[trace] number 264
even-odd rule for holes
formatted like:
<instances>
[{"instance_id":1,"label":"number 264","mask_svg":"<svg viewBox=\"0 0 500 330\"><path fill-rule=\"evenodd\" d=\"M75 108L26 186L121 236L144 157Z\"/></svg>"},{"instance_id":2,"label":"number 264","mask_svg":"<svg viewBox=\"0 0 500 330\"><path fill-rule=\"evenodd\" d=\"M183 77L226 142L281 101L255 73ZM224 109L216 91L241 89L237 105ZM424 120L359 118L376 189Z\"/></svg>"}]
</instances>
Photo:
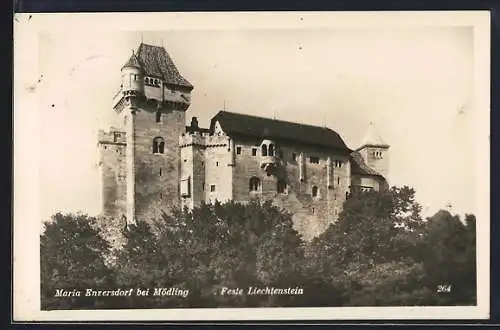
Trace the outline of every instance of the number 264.
<instances>
[{"instance_id":1,"label":"number 264","mask_svg":"<svg viewBox=\"0 0 500 330\"><path fill-rule=\"evenodd\" d=\"M437 292L440 293L447 293L451 292L451 285L446 284L444 285L438 285L437 288Z\"/></svg>"}]
</instances>

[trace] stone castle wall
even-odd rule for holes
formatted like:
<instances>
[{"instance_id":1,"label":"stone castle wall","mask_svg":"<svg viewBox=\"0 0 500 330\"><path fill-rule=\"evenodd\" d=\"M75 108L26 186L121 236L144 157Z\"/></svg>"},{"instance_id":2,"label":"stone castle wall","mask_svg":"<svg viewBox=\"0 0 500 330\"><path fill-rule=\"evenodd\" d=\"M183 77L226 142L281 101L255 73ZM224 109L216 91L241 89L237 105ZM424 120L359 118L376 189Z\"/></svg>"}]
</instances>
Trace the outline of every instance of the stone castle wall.
<instances>
[{"instance_id":1,"label":"stone castle wall","mask_svg":"<svg viewBox=\"0 0 500 330\"><path fill-rule=\"evenodd\" d=\"M100 155L100 165L102 197L102 208L104 216L113 217L119 217L125 213L126 207L125 201L126 187L126 137L125 132L113 128L108 132L100 130L98 134L99 149Z\"/></svg>"},{"instance_id":2,"label":"stone castle wall","mask_svg":"<svg viewBox=\"0 0 500 330\"><path fill-rule=\"evenodd\" d=\"M337 218L350 187L350 166L348 156L308 146L276 143L276 165L272 170L266 171L261 165L261 156L260 141L236 140L235 147L240 149L240 154L236 154L233 179L233 200L247 202L254 198L265 200L272 200L273 204L294 214L294 222L296 227L305 237L314 236L323 231L332 222ZM250 177L257 177L261 183L261 191L257 192L250 191ZM285 180L287 188L284 193L278 192L278 180ZM309 162L311 156L320 158L318 164ZM318 195L313 198L312 191L313 186L318 187ZM335 167L335 160L344 162L341 167ZM252 154L252 149L256 149L256 156ZM329 156L331 161L331 167L329 167ZM330 169L330 175L326 174Z\"/></svg>"},{"instance_id":3,"label":"stone castle wall","mask_svg":"<svg viewBox=\"0 0 500 330\"><path fill-rule=\"evenodd\" d=\"M386 178L389 171L389 164L387 152L387 148L383 147L370 146L366 146L359 151L368 166L376 171ZM378 154L375 153L380 153L380 157Z\"/></svg>"},{"instance_id":4,"label":"stone castle wall","mask_svg":"<svg viewBox=\"0 0 500 330\"><path fill-rule=\"evenodd\" d=\"M159 122L156 122L156 109L143 107L136 113L135 130L135 147L136 191L136 214L138 221L161 217L162 212L180 204L179 182L180 178L180 152L178 144L178 139L185 127L185 113L181 111L164 109ZM154 138L162 138L164 142L164 153L153 153L153 142Z\"/></svg>"},{"instance_id":5,"label":"stone castle wall","mask_svg":"<svg viewBox=\"0 0 500 330\"><path fill-rule=\"evenodd\" d=\"M368 185L378 189L383 183L379 179L351 176L349 156L329 149L276 141L275 165L266 169L261 154L260 140L233 139L225 134L212 136L205 133L185 133L185 113L181 111L163 111L160 122L156 122L155 109L143 108L136 113L135 127L136 211L138 221L159 218L162 212L167 212L174 207L185 207L192 208L203 202L225 201L232 200L245 203L253 199L270 200L278 207L292 213L295 227L307 240L316 236L327 228L329 224L336 220L352 185ZM125 132L112 131L108 133L101 132L99 138L101 151L104 204L105 216L118 216L125 213ZM153 154L153 139L160 137L165 141L164 153ZM250 191L250 180L253 176L260 180L260 191ZM286 181L286 190L278 193L278 180ZM189 194L181 194L182 184L187 180ZM313 186L317 187L317 196L313 196Z\"/></svg>"}]
</instances>

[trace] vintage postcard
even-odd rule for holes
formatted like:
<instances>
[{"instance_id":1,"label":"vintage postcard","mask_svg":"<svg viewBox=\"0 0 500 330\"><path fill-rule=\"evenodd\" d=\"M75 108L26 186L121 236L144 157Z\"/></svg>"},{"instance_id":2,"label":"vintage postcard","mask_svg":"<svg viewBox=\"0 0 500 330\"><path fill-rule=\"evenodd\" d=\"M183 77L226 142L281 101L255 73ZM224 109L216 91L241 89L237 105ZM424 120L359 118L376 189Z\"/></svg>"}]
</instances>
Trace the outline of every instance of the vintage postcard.
<instances>
[{"instance_id":1,"label":"vintage postcard","mask_svg":"<svg viewBox=\"0 0 500 330\"><path fill-rule=\"evenodd\" d=\"M449 12L319 12L24 14L14 16L14 254L13 315L15 321L339 320L420 319L485 319L489 317L489 186L490 36L489 13L480 11Z\"/></svg>"}]
</instances>

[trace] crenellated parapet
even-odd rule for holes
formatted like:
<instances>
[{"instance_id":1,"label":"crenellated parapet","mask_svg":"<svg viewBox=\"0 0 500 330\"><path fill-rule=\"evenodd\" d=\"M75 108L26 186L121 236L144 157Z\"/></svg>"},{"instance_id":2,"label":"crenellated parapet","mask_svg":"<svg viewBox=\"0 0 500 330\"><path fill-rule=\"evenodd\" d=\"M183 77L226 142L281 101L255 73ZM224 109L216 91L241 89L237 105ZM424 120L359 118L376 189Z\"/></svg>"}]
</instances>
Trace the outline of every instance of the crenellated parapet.
<instances>
[{"instance_id":1,"label":"crenellated parapet","mask_svg":"<svg viewBox=\"0 0 500 330\"><path fill-rule=\"evenodd\" d=\"M109 131L101 130L98 131L98 143L101 144L115 144L126 145L126 133L117 129L111 128Z\"/></svg>"},{"instance_id":2,"label":"crenellated parapet","mask_svg":"<svg viewBox=\"0 0 500 330\"><path fill-rule=\"evenodd\" d=\"M228 146L229 142L229 137L225 136L209 135L205 133L195 132L190 133L186 133L182 134L179 138L179 146L181 147L194 146L198 146L203 148L214 147Z\"/></svg>"}]
</instances>

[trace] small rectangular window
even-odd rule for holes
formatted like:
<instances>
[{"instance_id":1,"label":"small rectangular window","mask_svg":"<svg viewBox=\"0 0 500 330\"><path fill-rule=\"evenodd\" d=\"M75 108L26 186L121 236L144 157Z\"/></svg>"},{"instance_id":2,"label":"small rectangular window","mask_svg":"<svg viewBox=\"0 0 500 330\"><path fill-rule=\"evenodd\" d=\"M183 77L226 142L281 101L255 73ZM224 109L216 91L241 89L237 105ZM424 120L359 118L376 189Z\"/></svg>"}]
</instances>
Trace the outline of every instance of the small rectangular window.
<instances>
[{"instance_id":1,"label":"small rectangular window","mask_svg":"<svg viewBox=\"0 0 500 330\"><path fill-rule=\"evenodd\" d=\"M313 156L311 156L310 159L310 163L317 164L319 164L319 157Z\"/></svg>"},{"instance_id":2,"label":"small rectangular window","mask_svg":"<svg viewBox=\"0 0 500 330\"><path fill-rule=\"evenodd\" d=\"M242 147L238 146L236 148L236 152L239 156L241 153L241 148Z\"/></svg>"},{"instance_id":3,"label":"small rectangular window","mask_svg":"<svg viewBox=\"0 0 500 330\"><path fill-rule=\"evenodd\" d=\"M160 168L159 171L159 176L162 176L162 168Z\"/></svg>"},{"instance_id":4,"label":"small rectangular window","mask_svg":"<svg viewBox=\"0 0 500 330\"><path fill-rule=\"evenodd\" d=\"M219 164L218 160L216 163L216 166L220 165Z\"/></svg>"},{"instance_id":5,"label":"small rectangular window","mask_svg":"<svg viewBox=\"0 0 500 330\"><path fill-rule=\"evenodd\" d=\"M190 195L190 178L186 178L186 179L181 180L181 195L184 197L189 197Z\"/></svg>"},{"instance_id":6,"label":"small rectangular window","mask_svg":"<svg viewBox=\"0 0 500 330\"><path fill-rule=\"evenodd\" d=\"M257 154L257 148L252 148L252 156L256 156Z\"/></svg>"},{"instance_id":7,"label":"small rectangular window","mask_svg":"<svg viewBox=\"0 0 500 330\"><path fill-rule=\"evenodd\" d=\"M211 192L215 192L215 185L210 185L210 190Z\"/></svg>"},{"instance_id":8,"label":"small rectangular window","mask_svg":"<svg viewBox=\"0 0 500 330\"><path fill-rule=\"evenodd\" d=\"M337 184L340 184L340 177L338 177L337 180Z\"/></svg>"}]
</instances>

